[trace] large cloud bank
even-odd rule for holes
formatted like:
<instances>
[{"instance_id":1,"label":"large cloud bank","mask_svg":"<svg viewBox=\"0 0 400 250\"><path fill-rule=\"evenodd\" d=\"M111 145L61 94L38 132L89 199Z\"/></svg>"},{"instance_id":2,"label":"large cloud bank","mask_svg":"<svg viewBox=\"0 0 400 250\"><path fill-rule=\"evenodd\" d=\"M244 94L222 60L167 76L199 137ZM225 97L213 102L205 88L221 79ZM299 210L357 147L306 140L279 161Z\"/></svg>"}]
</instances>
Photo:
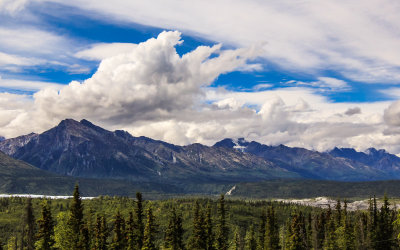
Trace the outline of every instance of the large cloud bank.
<instances>
[{"instance_id":1,"label":"large cloud bank","mask_svg":"<svg viewBox=\"0 0 400 250\"><path fill-rule=\"evenodd\" d=\"M400 108L398 103L391 104L387 102L371 103L332 103L309 88L303 87L268 90L260 89L254 92L235 92L210 86L219 75L239 69L257 68L248 63L261 51L256 47L228 50L222 50L220 44L211 47L202 46L182 56L177 55L176 49L182 42L180 32L163 32L157 37L136 45L126 46L116 54L102 60L96 73L90 78L82 82L73 82L61 88L50 86L39 91L32 97L4 93L0 94L0 135L10 137L34 131L40 132L57 124L60 120L65 118L88 119L109 129L125 129L137 136L142 135L179 144L198 142L209 144L226 137L243 137L269 144L277 144L282 143L293 146L299 146L321 150L329 149L335 146L353 147L364 149L372 146L387 149L395 153L400 152L398 144L400 134L396 128L400 126ZM329 78L322 78L316 84L332 87L346 87L344 82L339 83Z\"/></svg>"}]
</instances>

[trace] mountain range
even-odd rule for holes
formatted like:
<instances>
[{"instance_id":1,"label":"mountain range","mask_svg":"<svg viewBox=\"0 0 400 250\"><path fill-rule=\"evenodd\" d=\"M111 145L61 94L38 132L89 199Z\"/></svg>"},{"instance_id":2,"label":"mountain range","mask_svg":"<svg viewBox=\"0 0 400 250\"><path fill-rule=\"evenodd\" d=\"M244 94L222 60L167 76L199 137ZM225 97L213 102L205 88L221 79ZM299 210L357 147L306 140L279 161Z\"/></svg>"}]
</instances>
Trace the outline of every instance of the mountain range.
<instances>
[{"instance_id":1,"label":"mountain range","mask_svg":"<svg viewBox=\"0 0 400 250\"><path fill-rule=\"evenodd\" d=\"M350 181L368 181L377 180L400 179L400 158L383 150L369 149L365 152L358 152L354 149L344 148L335 148L328 152L319 152L302 148L293 148L282 145L270 146L253 141L249 142L242 138L238 139L225 139L212 146L207 146L196 143L185 146L179 146L145 137L135 137L123 130L109 131L93 124L86 120L76 121L69 118L60 122L57 126L39 134L32 133L14 138L0 140L0 151L15 159L25 162L41 170L40 175L53 175L106 180L110 179L125 181L131 183L157 183L161 185L170 185L181 188L193 185L230 184L242 182L255 182L274 179L304 179ZM0 177L4 171L0 169Z\"/></svg>"}]
</instances>

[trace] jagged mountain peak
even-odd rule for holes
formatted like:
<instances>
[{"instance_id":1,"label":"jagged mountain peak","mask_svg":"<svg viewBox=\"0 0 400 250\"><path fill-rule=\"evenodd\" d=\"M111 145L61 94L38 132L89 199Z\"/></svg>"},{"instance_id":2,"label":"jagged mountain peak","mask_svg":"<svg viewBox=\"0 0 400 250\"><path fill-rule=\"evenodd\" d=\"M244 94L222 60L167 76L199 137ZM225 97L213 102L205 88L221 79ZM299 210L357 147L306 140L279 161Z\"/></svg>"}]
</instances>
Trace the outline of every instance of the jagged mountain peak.
<instances>
[{"instance_id":1,"label":"jagged mountain peak","mask_svg":"<svg viewBox=\"0 0 400 250\"><path fill-rule=\"evenodd\" d=\"M212 146L215 147L220 147L233 148L235 146L235 142L234 144L233 139L229 138L226 138L222 140L217 142Z\"/></svg>"},{"instance_id":2,"label":"jagged mountain peak","mask_svg":"<svg viewBox=\"0 0 400 250\"><path fill-rule=\"evenodd\" d=\"M63 137L65 136L69 137L70 136L80 137L84 138L107 134L111 134L113 133L96 125L84 119L80 121L77 121L73 119L64 119L56 126L44 132L43 134L52 137L56 135Z\"/></svg>"},{"instance_id":3,"label":"jagged mountain peak","mask_svg":"<svg viewBox=\"0 0 400 250\"><path fill-rule=\"evenodd\" d=\"M248 146L250 143L242 137L243 138L234 138L236 139L230 138L226 138L214 144L214 147L218 147L235 148L239 148Z\"/></svg>"},{"instance_id":4,"label":"jagged mountain peak","mask_svg":"<svg viewBox=\"0 0 400 250\"><path fill-rule=\"evenodd\" d=\"M152 180L163 178L166 182L176 178L182 181L203 179L216 181L237 179L241 181L245 180L254 180L279 176L302 177L314 179L347 180L376 180L394 177L400 179L400 158L389 154L383 150L370 149L370 154L362 153L346 148L336 148L329 152L323 153L302 148L288 147L284 145L270 146L253 141L249 142L243 138L227 138L218 142L212 147L196 143L186 146L177 146L166 142L145 137L135 137L123 130L108 131L86 120L77 121L72 119L65 119L55 127L41 134L32 134L0 142L0 150L18 159L24 160L33 165L43 169L66 175L100 178L112 177L117 178L127 178L133 180Z\"/></svg>"},{"instance_id":5,"label":"jagged mountain peak","mask_svg":"<svg viewBox=\"0 0 400 250\"><path fill-rule=\"evenodd\" d=\"M74 176L97 178L120 178L135 181L160 181L171 182L180 181L184 182L191 181L236 181L268 179L274 177L297 177L298 175L285 170L266 160L230 149L217 149L197 143L186 146L179 146L145 137L134 137L125 131L119 130L111 132L95 125L86 120L78 121L71 119L65 119L55 127L44 132L27 144L14 144L12 140L8 140L15 150L7 153L15 158L23 160L39 168L60 174ZM0 143L0 150L3 150L2 143Z\"/></svg>"},{"instance_id":6,"label":"jagged mountain peak","mask_svg":"<svg viewBox=\"0 0 400 250\"><path fill-rule=\"evenodd\" d=\"M378 156L382 156L386 154L390 154L384 149L378 149L372 148L368 148L365 152L366 154L371 155Z\"/></svg>"}]
</instances>

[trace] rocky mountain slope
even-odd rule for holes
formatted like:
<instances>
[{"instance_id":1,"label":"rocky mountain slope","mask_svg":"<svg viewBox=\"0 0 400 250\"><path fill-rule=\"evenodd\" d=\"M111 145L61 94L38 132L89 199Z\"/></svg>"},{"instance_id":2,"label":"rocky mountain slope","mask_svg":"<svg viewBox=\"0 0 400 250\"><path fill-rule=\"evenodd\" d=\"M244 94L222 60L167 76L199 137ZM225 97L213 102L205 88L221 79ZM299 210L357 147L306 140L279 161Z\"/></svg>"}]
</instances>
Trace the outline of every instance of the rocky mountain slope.
<instances>
[{"instance_id":1,"label":"rocky mountain slope","mask_svg":"<svg viewBox=\"0 0 400 250\"><path fill-rule=\"evenodd\" d=\"M374 148L370 148L364 152L358 152L354 149L350 148L335 148L328 153L335 157L339 157L356 161L360 162L364 164L383 171L397 178L400 178L400 158L393 154L388 153L383 149L378 150Z\"/></svg>"},{"instance_id":2,"label":"rocky mountain slope","mask_svg":"<svg viewBox=\"0 0 400 250\"><path fill-rule=\"evenodd\" d=\"M314 151L301 148L293 148L282 145L276 146L267 146L254 141L249 142L241 138L236 140L230 139L225 139L215 144L214 148L228 148L254 155L272 162L289 171L297 173L303 177L310 179L333 180L340 180L344 181L353 180L372 180L393 179L392 173L385 171L385 167L378 168L367 161L361 161L353 157L338 157L334 154ZM396 175L400 177L400 171Z\"/></svg>"},{"instance_id":3,"label":"rocky mountain slope","mask_svg":"<svg viewBox=\"0 0 400 250\"><path fill-rule=\"evenodd\" d=\"M178 187L170 185L160 185L160 183L134 183L126 181L107 179L108 180L101 179L79 178L67 176L62 176L37 168L19 160L16 160L0 152L0 194L33 194L56 195L69 195L73 189L75 184L79 183L84 196L112 195L135 196L136 191L141 191L148 197L152 197L156 198L165 194L178 193L189 193L193 190L184 190Z\"/></svg>"},{"instance_id":4,"label":"rocky mountain slope","mask_svg":"<svg viewBox=\"0 0 400 250\"><path fill-rule=\"evenodd\" d=\"M133 181L148 181L164 183L190 183L253 181L276 178L299 177L299 175L282 168L271 162L253 155L226 148L209 147L199 144L194 144L182 147L144 137L134 137L124 131L108 131L85 120L79 122L71 119L65 119L57 126L41 134L32 134L2 141L0 145L0 150L17 159L23 160L41 169L64 175L94 178L106 178L123 179Z\"/></svg>"},{"instance_id":5,"label":"rocky mountain slope","mask_svg":"<svg viewBox=\"0 0 400 250\"><path fill-rule=\"evenodd\" d=\"M357 152L353 149L335 149L330 152L320 152L299 148L293 148L282 145L276 146L267 146L254 141L250 142L243 139L225 139L211 147L198 144L179 146L145 137L135 137L123 130L108 131L85 120L79 122L71 119L65 119L57 126L40 134L31 134L11 139L0 141L0 150L14 158L22 160L41 169L58 174L77 177L109 179L121 179L137 182L151 182L171 184L189 184L250 182L280 178L300 178L324 180L356 181L379 180L400 178L400 158L381 150L370 149L367 153Z\"/></svg>"}]
</instances>

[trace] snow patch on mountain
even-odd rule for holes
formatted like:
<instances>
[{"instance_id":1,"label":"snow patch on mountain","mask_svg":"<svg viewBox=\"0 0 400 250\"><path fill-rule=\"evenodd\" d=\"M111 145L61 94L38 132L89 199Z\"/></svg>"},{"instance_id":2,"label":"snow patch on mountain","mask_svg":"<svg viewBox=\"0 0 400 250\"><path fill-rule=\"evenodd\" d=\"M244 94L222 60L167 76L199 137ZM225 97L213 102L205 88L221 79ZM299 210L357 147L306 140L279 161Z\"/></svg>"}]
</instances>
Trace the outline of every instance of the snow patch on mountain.
<instances>
[{"instance_id":1,"label":"snow patch on mountain","mask_svg":"<svg viewBox=\"0 0 400 250\"><path fill-rule=\"evenodd\" d=\"M228 192L227 191L225 195L229 195L227 196L232 195L232 192L236 189L236 185L234 185Z\"/></svg>"}]
</instances>

